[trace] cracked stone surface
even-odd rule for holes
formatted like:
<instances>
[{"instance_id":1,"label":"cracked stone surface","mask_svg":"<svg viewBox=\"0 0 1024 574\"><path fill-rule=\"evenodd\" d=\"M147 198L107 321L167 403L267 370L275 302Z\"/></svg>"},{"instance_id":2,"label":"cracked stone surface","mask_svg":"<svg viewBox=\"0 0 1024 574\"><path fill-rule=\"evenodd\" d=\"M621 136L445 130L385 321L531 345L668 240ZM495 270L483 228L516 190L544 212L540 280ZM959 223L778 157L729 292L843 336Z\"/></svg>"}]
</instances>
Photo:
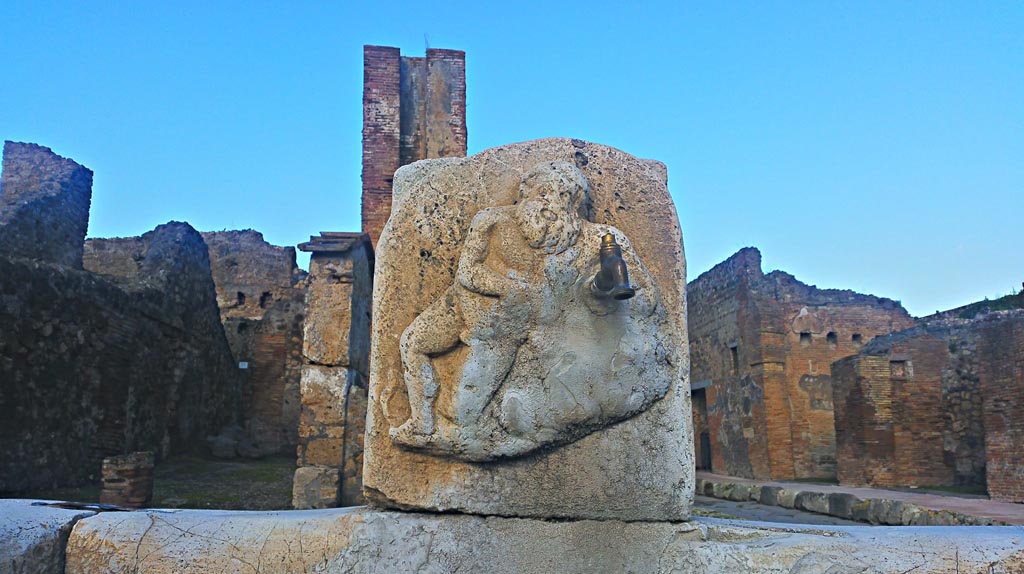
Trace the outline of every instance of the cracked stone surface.
<instances>
[{"instance_id":1,"label":"cracked stone surface","mask_svg":"<svg viewBox=\"0 0 1024 574\"><path fill-rule=\"evenodd\" d=\"M686 520L692 498L693 462L684 302L685 262L678 218L668 190L665 165L598 144L568 139L546 139L497 147L469 157L420 161L400 169L395 176L392 213L378 243L375 274L373 335L363 488L372 505L408 510L459 511L482 515L639 520ZM635 299L611 302L618 310L588 308L583 286L594 271L603 233L615 235L638 288ZM566 163L587 181L590 201L580 211L584 221L577 241L546 243L571 229L574 223L555 214L576 211L559 203L573 191L536 197L525 192L538 166L549 165L563 176ZM540 221L516 214L536 199L545 203L548 235L535 246L524 221ZM413 409L425 405L424 425L412 425ZM458 287L490 296L460 298ZM557 314L585 319L543 322ZM495 367L502 357L513 361L508 369ZM408 379L429 378L430 384L410 384ZM535 188L560 188L556 179ZM519 281L520 291L499 288ZM419 387L429 403L412 394ZM470 304L487 308L477 314Z\"/></svg>"},{"instance_id":2,"label":"cracked stone surface","mask_svg":"<svg viewBox=\"0 0 1024 574\"><path fill-rule=\"evenodd\" d=\"M0 504L0 572L9 574L58 573L63 571L65 545L74 523L81 518L92 516L94 512L35 506L31 506L33 500L13 499L1 499Z\"/></svg>"},{"instance_id":3,"label":"cracked stone surface","mask_svg":"<svg viewBox=\"0 0 1024 574\"><path fill-rule=\"evenodd\" d=\"M385 511L359 508L276 512L201 511L197 510L106 513L79 521L69 541L66 573L199 573L324 572L349 573L392 572L443 573L467 572L512 573L736 573L845 574L985 572L989 574L1019 573L1024 566L1024 527L807 527L710 519L682 522L561 521Z\"/></svg>"}]
</instances>

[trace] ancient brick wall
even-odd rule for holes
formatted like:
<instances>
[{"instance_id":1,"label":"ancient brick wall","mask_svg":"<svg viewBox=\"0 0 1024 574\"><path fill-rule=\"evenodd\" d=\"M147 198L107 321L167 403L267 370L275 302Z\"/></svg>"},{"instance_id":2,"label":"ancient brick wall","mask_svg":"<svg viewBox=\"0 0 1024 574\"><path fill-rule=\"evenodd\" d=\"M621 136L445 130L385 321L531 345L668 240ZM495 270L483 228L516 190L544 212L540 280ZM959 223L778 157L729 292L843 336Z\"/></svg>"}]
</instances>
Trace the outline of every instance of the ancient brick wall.
<instances>
[{"instance_id":1,"label":"ancient brick wall","mask_svg":"<svg viewBox=\"0 0 1024 574\"><path fill-rule=\"evenodd\" d=\"M895 483L893 457L895 451L892 427L892 393L888 358L883 356L856 355L834 362L831 369L835 410L835 423L837 447L837 477L840 483L858 485L870 484L887 485Z\"/></svg>"},{"instance_id":2,"label":"ancient brick wall","mask_svg":"<svg viewBox=\"0 0 1024 574\"><path fill-rule=\"evenodd\" d=\"M753 372L762 370L758 332L759 319L749 299L749 283L760 279L760 252L749 248L741 251L690 283L687 288L688 324L691 364L691 381L695 384L709 383L706 391L707 424L711 448L712 470L729 475L751 477L769 475L765 416L765 396L762 379Z\"/></svg>"},{"instance_id":3,"label":"ancient brick wall","mask_svg":"<svg viewBox=\"0 0 1024 574\"><path fill-rule=\"evenodd\" d=\"M262 234L253 230L202 233L208 249L221 317L243 385L240 419L255 449L263 453L293 452L298 440L300 401L301 358L306 282L305 273L297 267L295 248L274 246L264 240Z\"/></svg>"},{"instance_id":4,"label":"ancient brick wall","mask_svg":"<svg viewBox=\"0 0 1024 574\"><path fill-rule=\"evenodd\" d=\"M989 495L995 499L1024 503L1024 310L994 313L982 319L979 328L982 334L979 346L982 380L981 386L984 399L984 424L987 461L986 477Z\"/></svg>"},{"instance_id":5,"label":"ancient brick wall","mask_svg":"<svg viewBox=\"0 0 1024 574\"><path fill-rule=\"evenodd\" d=\"M230 422L238 387L228 345L220 326L205 246L199 234L186 224L170 223L132 240L90 240L84 250L85 271L26 259L0 258L0 325L0 410L6 415L0 419L0 492L81 484L98 480L103 457L148 449L162 456L195 448L208 433Z\"/></svg>"},{"instance_id":6,"label":"ancient brick wall","mask_svg":"<svg viewBox=\"0 0 1024 574\"><path fill-rule=\"evenodd\" d=\"M365 431L369 364L369 333L373 267L373 252L367 235L350 233L324 233L299 247L312 252L303 351L306 363L302 371L298 458L298 466L293 485L293 505L297 508L317 508L361 504L363 436Z\"/></svg>"},{"instance_id":7,"label":"ancient brick wall","mask_svg":"<svg viewBox=\"0 0 1024 574\"><path fill-rule=\"evenodd\" d=\"M422 159L465 156L467 148L465 64L465 52L454 50L428 49L425 58L402 57L396 47L364 46L362 209L363 232L368 233L374 245L390 214L393 173L400 167Z\"/></svg>"},{"instance_id":8,"label":"ancient brick wall","mask_svg":"<svg viewBox=\"0 0 1024 574\"><path fill-rule=\"evenodd\" d=\"M980 334L974 322L946 320L876 338L855 357L834 364L832 370L838 452L838 479L844 484L891 486L984 485L985 439L982 425L981 396L977 347Z\"/></svg>"},{"instance_id":9,"label":"ancient brick wall","mask_svg":"<svg viewBox=\"0 0 1024 574\"><path fill-rule=\"evenodd\" d=\"M805 285L786 273L773 272L755 286L754 298L762 315L762 342L768 355L775 357L775 363L784 363L778 396L786 398L787 413L769 417L769 425L776 421L784 423L788 413L789 444L769 449L774 478L806 478L834 476L836 471L834 422L830 366L832 362L857 352L863 343L877 336L912 326L914 321L895 301L845 291L821 290Z\"/></svg>"},{"instance_id":10,"label":"ancient brick wall","mask_svg":"<svg viewBox=\"0 0 1024 574\"><path fill-rule=\"evenodd\" d=\"M689 322L692 381L712 380L707 392L708 422L716 471L738 476L784 479L834 476L836 469L836 450L830 365L835 360L853 354L870 338L914 324L908 314L894 301L846 291L816 289L782 272L762 274L760 252L747 247L693 282L688 289Z\"/></svg>"},{"instance_id":11,"label":"ancient brick wall","mask_svg":"<svg viewBox=\"0 0 1024 574\"><path fill-rule=\"evenodd\" d=\"M4 145L2 174L0 178L0 252L9 257L22 257L50 262L76 269L82 269L82 251L87 229L91 199L92 171L41 146L7 141Z\"/></svg>"}]
</instances>

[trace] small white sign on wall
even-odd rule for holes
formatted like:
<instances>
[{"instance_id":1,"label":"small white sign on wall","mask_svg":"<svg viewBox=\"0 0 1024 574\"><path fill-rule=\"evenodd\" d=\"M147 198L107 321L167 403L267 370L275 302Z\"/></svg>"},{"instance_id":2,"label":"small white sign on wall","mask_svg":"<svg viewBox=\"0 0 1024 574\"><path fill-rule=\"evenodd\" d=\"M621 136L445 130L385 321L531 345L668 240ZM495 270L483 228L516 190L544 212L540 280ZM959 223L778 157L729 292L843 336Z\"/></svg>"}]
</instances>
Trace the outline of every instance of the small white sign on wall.
<instances>
[{"instance_id":1,"label":"small white sign on wall","mask_svg":"<svg viewBox=\"0 0 1024 574\"><path fill-rule=\"evenodd\" d=\"M241 369L248 369L249 365L249 363L247 362L239 362L238 366L240 370Z\"/></svg>"}]
</instances>

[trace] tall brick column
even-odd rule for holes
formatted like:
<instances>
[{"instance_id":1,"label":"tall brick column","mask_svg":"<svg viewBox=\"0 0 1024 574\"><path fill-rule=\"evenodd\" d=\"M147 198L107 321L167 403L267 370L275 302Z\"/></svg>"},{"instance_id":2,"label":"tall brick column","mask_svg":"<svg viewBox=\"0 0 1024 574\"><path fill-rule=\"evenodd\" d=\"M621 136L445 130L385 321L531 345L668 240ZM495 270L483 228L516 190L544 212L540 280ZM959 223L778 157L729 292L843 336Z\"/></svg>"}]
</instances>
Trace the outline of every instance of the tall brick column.
<instances>
[{"instance_id":1,"label":"tall brick column","mask_svg":"<svg viewBox=\"0 0 1024 574\"><path fill-rule=\"evenodd\" d=\"M390 214L393 174L399 167L419 160L446 157L465 157L467 150L465 53L457 50L429 49L425 57L403 57L397 48L364 45L364 57L362 201L362 230L369 235L374 246Z\"/></svg>"},{"instance_id":2,"label":"tall brick column","mask_svg":"<svg viewBox=\"0 0 1024 574\"><path fill-rule=\"evenodd\" d=\"M400 52L397 48L374 46L364 46L364 71L362 157L362 213L363 231L369 233L374 245L390 213L392 178L399 166L400 112Z\"/></svg>"}]
</instances>

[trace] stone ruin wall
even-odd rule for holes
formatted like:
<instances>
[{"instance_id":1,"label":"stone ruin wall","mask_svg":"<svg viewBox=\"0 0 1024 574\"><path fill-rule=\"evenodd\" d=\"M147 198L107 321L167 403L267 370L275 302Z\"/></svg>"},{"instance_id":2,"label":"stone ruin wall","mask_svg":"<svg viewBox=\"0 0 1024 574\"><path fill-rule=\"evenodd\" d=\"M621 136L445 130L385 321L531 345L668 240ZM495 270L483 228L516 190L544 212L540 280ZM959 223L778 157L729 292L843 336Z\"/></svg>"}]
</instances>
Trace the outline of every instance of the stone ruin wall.
<instances>
[{"instance_id":1,"label":"stone ruin wall","mask_svg":"<svg viewBox=\"0 0 1024 574\"><path fill-rule=\"evenodd\" d=\"M221 318L242 384L242 395L239 416L246 439L251 445L236 448L237 454L255 455L293 452L298 442L300 395L302 328L305 312L306 275L297 267L295 249L268 244L258 231L244 230L202 233L208 249ZM229 455L229 443L217 447L218 456Z\"/></svg>"},{"instance_id":2,"label":"stone ruin wall","mask_svg":"<svg viewBox=\"0 0 1024 574\"><path fill-rule=\"evenodd\" d=\"M47 148L33 144L6 141L4 145L2 174L0 178L0 242L5 256L47 261L75 269L82 269L82 251L88 225L93 172L69 159L57 155Z\"/></svg>"},{"instance_id":3,"label":"stone ruin wall","mask_svg":"<svg viewBox=\"0 0 1024 574\"><path fill-rule=\"evenodd\" d=\"M393 177L399 167L423 159L447 157L465 157L467 149L465 53L457 50L428 49L425 57L402 57L398 48L377 46L364 46L364 71L362 155L362 231L369 234L374 245L390 215Z\"/></svg>"},{"instance_id":4,"label":"stone ruin wall","mask_svg":"<svg viewBox=\"0 0 1024 574\"><path fill-rule=\"evenodd\" d=\"M834 364L832 368L839 464L837 476L841 484L888 486L983 485L985 463L977 353L978 334L970 329L931 326L912 329L876 339L856 355Z\"/></svg>"},{"instance_id":5,"label":"stone ruin wall","mask_svg":"<svg viewBox=\"0 0 1024 574\"><path fill-rule=\"evenodd\" d=\"M102 457L149 449L162 456L191 449L212 429L231 420L231 399L238 392L226 342L218 324L204 246L198 234L185 224L174 223L159 227L134 243L138 275L104 276L91 271L112 271L95 265L94 240L85 250L85 271L26 259L0 258L0 292L4 293L0 314L0 408L5 414L0 424L0 491L7 492L83 484L98 481Z\"/></svg>"},{"instance_id":6,"label":"stone ruin wall","mask_svg":"<svg viewBox=\"0 0 1024 574\"><path fill-rule=\"evenodd\" d=\"M1024 437L1019 397L1024 389L1020 357L1024 311L993 312L968 321L948 314L934 315L918 327L875 340L857 355L833 365L840 484L891 486L987 486L991 497L1020 501L1024 478L1020 473L1024 459L1018 454Z\"/></svg>"},{"instance_id":7,"label":"stone ruin wall","mask_svg":"<svg viewBox=\"0 0 1024 574\"><path fill-rule=\"evenodd\" d=\"M986 456L986 476L988 493L993 499L1024 503L1024 402L1024 310L990 314L981 323L982 336L979 351L981 362L981 390L983 401Z\"/></svg>"},{"instance_id":8,"label":"stone ruin wall","mask_svg":"<svg viewBox=\"0 0 1024 574\"><path fill-rule=\"evenodd\" d=\"M312 252L303 351L301 418L299 428L298 465L293 484L293 507L301 509L363 504L362 487L363 442L367 404L373 261L373 252L368 235L355 233L325 233L301 245L299 249Z\"/></svg>"},{"instance_id":9,"label":"stone ruin wall","mask_svg":"<svg viewBox=\"0 0 1024 574\"><path fill-rule=\"evenodd\" d=\"M762 274L760 252L747 247L693 282L689 289L689 301L692 381L711 380L706 392L713 470L736 476L779 479L831 477L836 473L836 451L830 368L831 362L854 353L873 337L911 326L913 321L897 302L847 291L816 289L782 272Z\"/></svg>"}]
</instances>

